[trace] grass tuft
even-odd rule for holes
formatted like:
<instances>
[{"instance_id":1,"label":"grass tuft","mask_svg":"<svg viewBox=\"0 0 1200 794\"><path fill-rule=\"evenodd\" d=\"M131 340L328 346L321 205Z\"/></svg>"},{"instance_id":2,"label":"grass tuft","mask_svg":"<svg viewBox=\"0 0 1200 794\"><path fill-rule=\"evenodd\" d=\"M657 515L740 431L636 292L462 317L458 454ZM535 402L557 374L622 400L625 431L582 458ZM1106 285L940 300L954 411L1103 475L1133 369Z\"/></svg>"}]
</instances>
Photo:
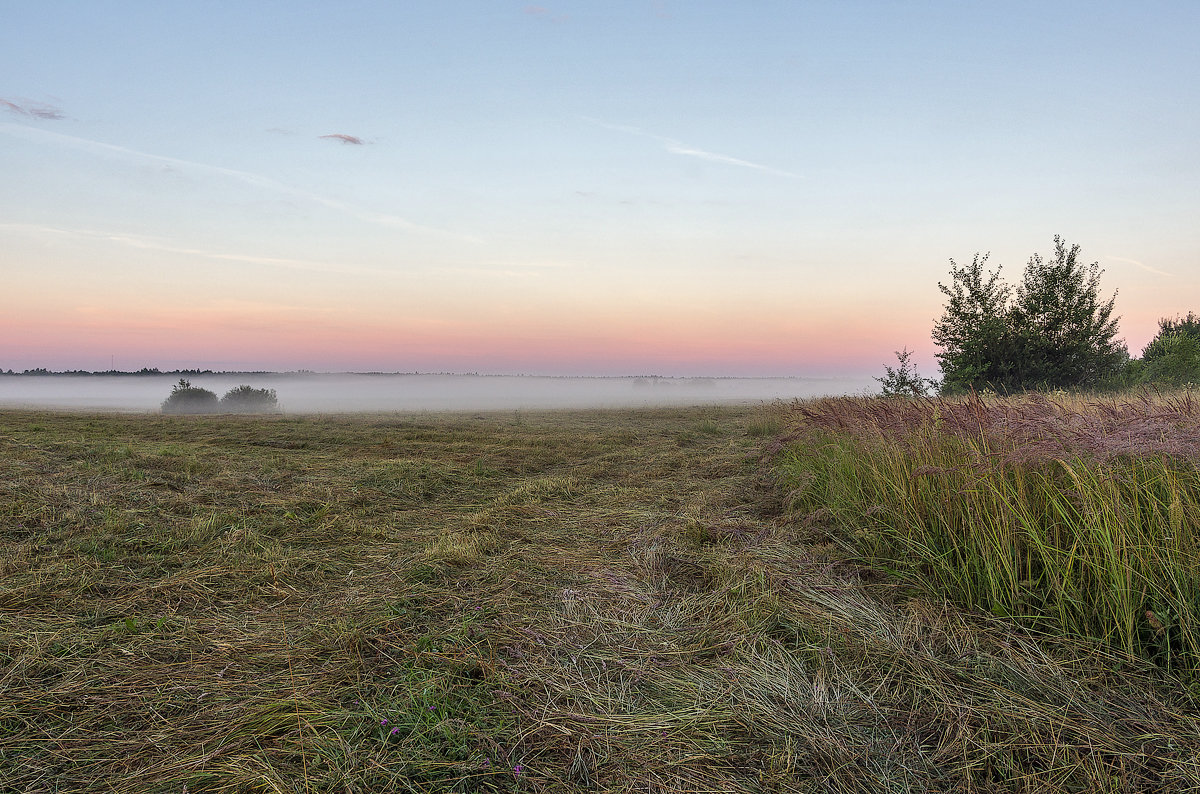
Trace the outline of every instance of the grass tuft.
<instances>
[{"instance_id":1,"label":"grass tuft","mask_svg":"<svg viewBox=\"0 0 1200 794\"><path fill-rule=\"evenodd\" d=\"M860 558L967 604L1038 630L1095 640L1196 682L1200 669L1200 456L1200 411L1188 392L1178 396L1091 400L1035 396L1007 399L830 400L797 407L795 436L779 452L793 512L816 521L831 517L838 541Z\"/></svg>"}]
</instances>

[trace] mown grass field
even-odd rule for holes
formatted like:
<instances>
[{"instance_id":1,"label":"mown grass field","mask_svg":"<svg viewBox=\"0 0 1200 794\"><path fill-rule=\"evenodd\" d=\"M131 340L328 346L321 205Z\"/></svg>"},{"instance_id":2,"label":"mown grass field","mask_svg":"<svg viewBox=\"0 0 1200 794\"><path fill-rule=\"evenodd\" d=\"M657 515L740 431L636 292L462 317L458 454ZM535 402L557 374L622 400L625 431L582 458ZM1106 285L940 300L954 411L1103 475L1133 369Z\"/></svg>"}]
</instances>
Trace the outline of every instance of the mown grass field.
<instances>
[{"instance_id":1,"label":"mown grass field","mask_svg":"<svg viewBox=\"0 0 1200 794\"><path fill-rule=\"evenodd\" d=\"M0 411L0 790L39 792L709 791L1173 791L1200 788L1200 728L1194 691L1180 671L1112 641L1019 621L1012 610L980 610L932 577L920 582L885 559L877 525L863 526L849 501L818 505L799 449L822 449L801 406L457 415L181 417ZM873 556L846 540L871 535ZM867 499L863 516L890 509ZM864 479L863 470L845 466L842 477Z\"/></svg>"}]
</instances>

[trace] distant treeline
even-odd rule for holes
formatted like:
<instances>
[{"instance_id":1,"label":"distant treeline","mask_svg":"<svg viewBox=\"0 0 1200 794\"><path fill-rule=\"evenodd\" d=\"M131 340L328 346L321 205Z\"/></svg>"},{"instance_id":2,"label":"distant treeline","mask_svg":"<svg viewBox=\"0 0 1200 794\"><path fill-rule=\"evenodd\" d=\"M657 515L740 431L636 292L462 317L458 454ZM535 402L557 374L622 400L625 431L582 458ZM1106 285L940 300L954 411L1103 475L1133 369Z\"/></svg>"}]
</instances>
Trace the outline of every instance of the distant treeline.
<instances>
[{"instance_id":1,"label":"distant treeline","mask_svg":"<svg viewBox=\"0 0 1200 794\"><path fill-rule=\"evenodd\" d=\"M143 368L136 371L126 371L116 370L98 371L76 370L55 371L44 368L35 368L21 371L8 370L0 370L0 376L59 376L68 377L91 376L128 376L132 377L147 376L190 376L207 375L224 376L302 374L313 374L311 370L304 370L282 373L266 371L221 371L189 369L161 370L157 368Z\"/></svg>"}]
</instances>

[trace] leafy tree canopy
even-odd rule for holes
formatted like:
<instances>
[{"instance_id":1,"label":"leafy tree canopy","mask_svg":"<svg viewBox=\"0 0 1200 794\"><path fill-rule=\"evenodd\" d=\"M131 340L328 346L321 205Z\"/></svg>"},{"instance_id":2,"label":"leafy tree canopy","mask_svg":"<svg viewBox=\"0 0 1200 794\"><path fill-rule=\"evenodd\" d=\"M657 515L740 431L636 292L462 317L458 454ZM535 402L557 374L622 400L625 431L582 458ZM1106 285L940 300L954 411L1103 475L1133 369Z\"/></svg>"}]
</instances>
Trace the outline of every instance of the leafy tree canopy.
<instances>
[{"instance_id":1,"label":"leafy tree canopy","mask_svg":"<svg viewBox=\"0 0 1200 794\"><path fill-rule=\"evenodd\" d=\"M1021 385L1026 388L1064 388L1099 385L1120 370L1128 356L1122 343L1116 340L1118 318L1113 316L1115 295L1106 301L1101 300L1099 282L1102 271L1096 262L1084 266L1078 259L1080 245L1068 246L1061 237L1056 236L1054 258L1044 259L1035 253L1027 265L1013 305L1013 325L1022 357L1019 368Z\"/></svg>"},{"instance_id":2,"label":"leafy tree canopy","mask_svg":"<svg viewBox=\"0 0 1200 794\"><path fill-rule=\"evenodd\" d=\"M1143 382L1177 387L1200 383L1200 342L1195 337L1182 334L1164 337L1160 342L1157 355L1144 365Z\"/></svg>"},{"instance_id":3,"label":"leafy tree canopy","mask_svg":"<svg viewBox=\"0 0 1200 794\"><path fill-rule=\"evenodd\" d=\"M1115 296L1104 301L1100 294L1100 269L1098 263L1083 264L1079 258L1079 245L1070 246L1056 235L1052 257L1032 256L1015 291L1002 280L1000 268L985 273L987 255L977 255L967 267L951 261L950 285L937 284L947 300L942 316L934 325L932 337L942 350L937 354L943 375L943 392L991 388L1003 394L1027 389L1096 387L1109 381L1120 373L1129 356L1122 343L1115 339L1118 318L1113 315Z\"/></svg>"},{"instance_id":4,"label":"leafy tree canopy","mask_svg":"<svg viewBox=\"0 0 1200 794\"><path fill-rule=\"evenodd\" d=\"M1200 341L1200 317L1189 311L1186 317L1166 318L1159 319L1159 332L1143 350L1142 359L1147 363L1151 362L1166 352L1164 345L1165 341L1173 337L1184 336Z\"/></svg>"},{"instance_id":5,"label":"leafy tree canopy","mask_svg":"<svg viewBox=\"0 0 1200 794\"><path fill-rule=\"evenodd\" d=\"M937 355L943 375L942 390L950 393L988 387L1008 392L1011 380L1013 336L1010 326L1010 303L1011 290L1001 279L1001 268L985 273L988 254L976 254L970 265L961 265L951 259L950 285L938 283L939 290L948 298L942 317L934 324L932 338L942 349Z\"/></svg>"},{"instance_id":6,"label":"leafy tree canopy","mask_svg":"<svg viewBox=\"0 0 1200 794\"><path fill-rule=\"evenodd\" d=\"M1160 318L1158 333L1145 348L1142 355L1143 368L1142 377L1143 382L1172 386L1183 386L1189 384L1200 384L1200 318L1190 311L1185 318Z\"/></svg>"}]
</instances>

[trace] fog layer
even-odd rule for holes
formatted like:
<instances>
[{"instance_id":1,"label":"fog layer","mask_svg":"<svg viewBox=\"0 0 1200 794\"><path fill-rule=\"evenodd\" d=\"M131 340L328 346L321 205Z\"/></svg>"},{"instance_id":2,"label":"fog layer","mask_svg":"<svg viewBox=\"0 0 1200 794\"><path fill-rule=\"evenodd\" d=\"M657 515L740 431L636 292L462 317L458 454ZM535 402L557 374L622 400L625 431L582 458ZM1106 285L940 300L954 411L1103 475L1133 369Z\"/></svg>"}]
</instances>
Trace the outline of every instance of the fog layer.
<instances>
[{"instance_id":1,"label":"fog layer","mask_svg":"<svg viewBox=\"0 0 1200 794\"><path fill-rule=\"evenodd\" d=\"M274 374L270 375L198 375L189 377L192 386L214 391L218 397L238 385L276 389L280 410L290 413L315 413L393 411L465 411L623 407L762 402L861 392L874 386L872 379L770 378L687 378L627 377L599 378L447 375ZM127 412L157 411L179 378L175 376L0 376L0 407L36 407L66 409L94 409Z\"/></svg>"}]
</instances>

